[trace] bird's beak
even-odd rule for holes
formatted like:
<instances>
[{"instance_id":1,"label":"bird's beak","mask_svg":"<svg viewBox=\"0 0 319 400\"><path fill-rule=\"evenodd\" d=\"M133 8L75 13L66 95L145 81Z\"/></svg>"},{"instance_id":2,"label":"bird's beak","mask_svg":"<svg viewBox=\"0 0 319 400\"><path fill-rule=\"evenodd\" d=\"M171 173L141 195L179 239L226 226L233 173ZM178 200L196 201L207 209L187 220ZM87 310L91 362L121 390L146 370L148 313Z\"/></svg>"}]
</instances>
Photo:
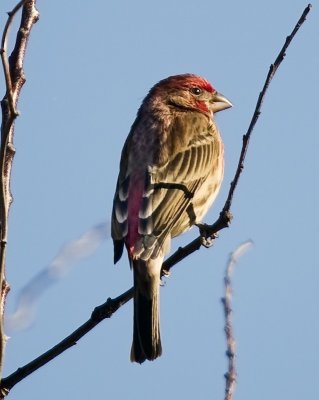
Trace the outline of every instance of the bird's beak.
<instances>
[{"instance_id":1,"label":"bird's beak","mask_svg":"<svg viewBox=\"0 0 319 400\"><path fill-rule=\"evenodd\" d=\"M216 91L212 95L212 97L210 101L211 105L210 106L211 111L215 113L222 110L232 107L232 103L224 96Z\"/></svg>"}]
</instances>

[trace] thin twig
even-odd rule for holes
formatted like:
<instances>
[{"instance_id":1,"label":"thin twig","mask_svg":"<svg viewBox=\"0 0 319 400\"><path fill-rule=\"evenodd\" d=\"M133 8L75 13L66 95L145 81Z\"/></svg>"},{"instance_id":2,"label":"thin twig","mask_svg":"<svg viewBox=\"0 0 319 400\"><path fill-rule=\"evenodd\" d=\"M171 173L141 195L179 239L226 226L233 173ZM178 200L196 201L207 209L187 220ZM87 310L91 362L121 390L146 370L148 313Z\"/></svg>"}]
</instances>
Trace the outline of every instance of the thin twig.
<instances>
[{"instance_id":1,"label":"thin twig","mask_svg":"<svg viewBox=\"0 0 319 400\"><path fill-rule=\"evenodd\" d=\"M17 115L15 108L15 103L13 99L13 91L11 75L8 57L7 54L7 45L9 33L9 30L16 14L24 4L28 0L22 0L11 10L13 11L8 12L8 18L2 35L0 52L2 61L5 78L7 92L6 94L8 98L8 106L13 117Z\"/></svg>"},{"instance_id":2,"label":"thin twig","mask_svg":"<svg viewBox=\"0 0 319 400\"><path fill-rule=\"evenodd\" d=\"M2 380L0 389L4 395L16 384L36 370L47 363L73 345L90 330L105 318L109 318L124 304L133 298L133 287L116 298L112 299L108 299L105 303L95 308L90 319L61 342L23 367L19 368L13 373ZM268 74L264 87L259 96L255 111L247 133L244 135L242 147L238 165L234 178L231 184L228 196L224 206L218 218L214 224L207 226L210 238L215 239L219 231L229 226L232 218L230 211L234 193L244 166L244 162L249 143L250 136L261 111L262 102L265 96L269 84L282 60L285 53L291 41L298 30L305 20L310 10L311 6L309 3L291 34L287 39L276 60L274 64L277 68L271 67L271 75ZM200 248L202 244L202 238L198 237L184 247L179 248L176 252L163 263L162 270L163 275L167 274L171 268L186 257Z\"/></svg>"},{"instance_id":3,"label":"thin twig","mask_svg":"<svg viewBox=\"0 0 319 400\"><path fill-rule=\"evenodd\" d=\"M252 241L246 241L235 249L235 251L231 253L226 267L224 280L225 290L225 296L222 300L224 310L225 324L224 332L225 330L227 349L226 353L228 360L228 369L225 375L226 382L225 395L225 400L232 400L235 388L237 375L236 366L236 344L233 331L232 316L232 282L231 280L234 268L238 260L252 245Z\"/></svg>"},{"instance_id":4,"label":"thin twig","mask_svg":"<svg viewBox=\"0 0 319 400\"><path fill-rule=\"evenodd\" d=\"M241 174L244 168L244 163L248 148L251 135L257 121L261 113L261 108L269 85L282 61L283 61L286 54L287 49L299 29L305 21L307 16L311 9L312 5L308 3L308 5L304 10L302 14L290 35L287 38L274 63L270 65L268 74L265 81L263 88L259 95L256 105L255 110L253 115L248 129L246 133L243 137L243 144L235 176L231 183L230 188L227 199L224 206L222 213L229 212L232 202L234 194L236 188Z\"/></svg>"},{"instance_id":5,"label":"thin twig","mask_svg":"<svg viewBox=\"0 0 319 400\"><path fill-rule=\"evenodd\" d=\"M4 305L9 286L6 281L5 274L5 265L7 241L8 229L8 215L12 198L10 190L10 182L12 163L15 151L13 145L14 121L18 114L16 108L20 92L25 80L23 72L23 65L26 47L31 28L38 18L38 13L35 8L35 0L22 0L8 14L8 18L2 36L0 53L5 77L6 87L6 93L1 103L2 113L1 136L0 163L0 376L2 372L4 352L6 340L3 325ZM22 7L22 14L20 26L17 36L15 46L9 59L7 56L7 46L9 29L16 14Z\"/></svg>"}]
</instances>

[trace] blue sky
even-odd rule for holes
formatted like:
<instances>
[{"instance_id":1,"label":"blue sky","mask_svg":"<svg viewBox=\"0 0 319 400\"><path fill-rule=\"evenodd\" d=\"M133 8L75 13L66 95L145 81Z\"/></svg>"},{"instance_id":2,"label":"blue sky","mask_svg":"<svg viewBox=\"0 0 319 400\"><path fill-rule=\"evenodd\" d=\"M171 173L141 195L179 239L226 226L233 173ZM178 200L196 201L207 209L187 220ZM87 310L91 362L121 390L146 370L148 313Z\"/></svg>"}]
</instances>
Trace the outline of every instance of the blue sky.
<instances>
[{"instance_id":1,"label":"blue sky","mask_svg":"<svg viewBox=\"0 0 319 400\"><path fill-rule=\"evenodd\" d=\"M238 383L235 400L290 398L318 398L316 345L319 329L317 314L317 290L319 281L318 232L319 115L317 109L319 57L318 52L318 7L315 3L313 9L288 51L286 58L276 75L266 98L260 119L254 131L244 171L232 207L234 219L230 229L222 231L213 249L201 250L174 268L161 291L161 322L164 352L157 361L139 366L129 362L132 331L132 303L127 304L109 320L102 323L75 346L16 386L9 398L34 400L103 398L123 399L202 398L223 399L226 367L223 315L220 299L223 295L223 273L229 253L243 241L253 239L254 247L241 258L234 275L234 327L237 344ZM7 303L8 314L13 312L19 291L54 258L61 248L100 222L109 223L121 149L142 99L153 84L168 75L190 72L205 76L216 88L233 102L234 107L216 116L225 144L226 169L223 189L205 221L213 223L223 204L237 163L242 141L268 69L307 3L302 1L234 2L164 0L160 2L141 1L108 3L97 0L75 6L72 2L38 2L40 20L32 31L25 64L26 80L19 105L21 115L16 123L15 155L12 182L14 201L10 215L7 273L11 288ZM111 239L106 235L105 240L91 256L82 260L61 280L52 285L38 300L34 322L28 330L8 333L11 337L7 347L5 373L10 373L54 345L87 319L93 308L130 287L132 278L125 256L114 268ZM173 242L173 250L193 239L198 233L194 229ZM15 3L7 1L2 5L1 24L5 22L5 14ZM4 94L3 79L0 88Z\"/></svg>"}]
</instances>

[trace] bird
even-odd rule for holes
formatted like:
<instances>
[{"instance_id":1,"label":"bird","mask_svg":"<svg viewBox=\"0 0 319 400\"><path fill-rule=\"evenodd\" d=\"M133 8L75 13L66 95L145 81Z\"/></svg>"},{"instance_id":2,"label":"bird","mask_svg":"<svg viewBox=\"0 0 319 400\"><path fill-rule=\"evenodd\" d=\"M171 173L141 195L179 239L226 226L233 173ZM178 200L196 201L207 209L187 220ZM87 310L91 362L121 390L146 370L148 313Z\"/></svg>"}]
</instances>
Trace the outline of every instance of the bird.
<instances>
[{"instance_id":1,"label":"bird","mask_svg":"<svg viewBox=\"0 0 319 400\"><path fill-rule=\"evenodd\" d=\"M131 361L142 364L146 360L154 360L162 355L159 315L159 297L162 263L170 248L171 239L190 229L194 224L199 224L217 196L222 182L224 171L224 150L222 140L213 115L222 110L232 107L232 103L220 93L204 78L194 74L187 73L168 77L155 84L149 91L138 110L137 115L122 149L119 172L113 203L111 230L114 247L114 263L118 262L126 248L130 265L133 270L134 291L133 322L133 340L130 357Z\"/></svg>"}]
</instances>

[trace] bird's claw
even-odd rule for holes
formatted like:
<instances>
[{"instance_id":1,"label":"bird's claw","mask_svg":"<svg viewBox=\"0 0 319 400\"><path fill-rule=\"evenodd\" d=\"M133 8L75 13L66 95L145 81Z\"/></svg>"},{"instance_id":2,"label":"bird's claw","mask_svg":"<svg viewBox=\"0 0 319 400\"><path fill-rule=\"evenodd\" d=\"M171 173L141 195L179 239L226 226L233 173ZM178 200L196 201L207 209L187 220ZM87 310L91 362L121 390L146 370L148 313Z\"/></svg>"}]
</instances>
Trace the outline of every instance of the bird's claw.
<instances>
[{"instance_id":1,"label":"bird's claw","mask_svg":"<svg viewBox=\"0 0 319 400\"><path fill-rule=\"evenodd\" d=\"M167 277L169 277L171 274L171 272L167 270L166 271L163 267L162 272L162 276Z\"/></svg>"},{"instance_id":2,"label":"bird's claw","mask_svg":"<svg viewBox=\"0 0 319 400\"><path fill-rule=\"evenodd\" d=\"M212 246L214 243L214 241L218 236L217 232L212 234L210 230L210 225L206 224L202 224L198 223L200 224L195 224L199 229L200 234L201 238L201 243L204 247L208 248Z\"/></svg>"}]
</instances>

